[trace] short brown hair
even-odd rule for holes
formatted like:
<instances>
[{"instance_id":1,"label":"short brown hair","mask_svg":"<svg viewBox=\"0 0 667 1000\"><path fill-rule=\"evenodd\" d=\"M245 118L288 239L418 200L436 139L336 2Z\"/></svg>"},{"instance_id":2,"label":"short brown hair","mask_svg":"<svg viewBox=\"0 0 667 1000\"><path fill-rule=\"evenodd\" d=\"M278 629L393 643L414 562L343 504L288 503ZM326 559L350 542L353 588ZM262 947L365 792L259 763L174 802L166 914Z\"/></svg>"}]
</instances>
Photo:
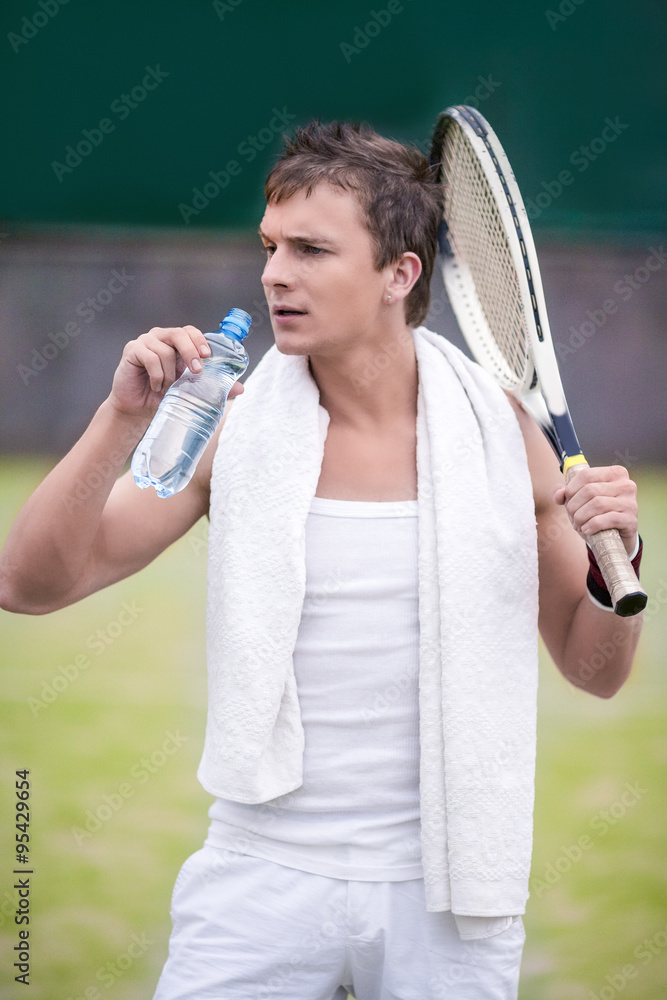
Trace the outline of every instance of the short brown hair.
<instances>
[{"instance_id":1,"label":"short brown hair","mask_svg":"<svg viewBox=\"0 0 667 1000\"><path fill-rule=\"evenodd\" d=\"M437 233L442 214L442 196L428 162L419 149L381 136L365 124L339 122L323 123L316 121L296 130L294 137L285 137L285 150L265 181L266 203L277 203L305 189L308 196L316 185L324 181L354 192L362 208L367 227L375 247L374 266L379 271L397 260L406 251L415 252L422 264L422 272L406 300L406 322L411 326L419 326L424 320L429 309L430 283L437 247Z\"/></svg>"}]
</instances>

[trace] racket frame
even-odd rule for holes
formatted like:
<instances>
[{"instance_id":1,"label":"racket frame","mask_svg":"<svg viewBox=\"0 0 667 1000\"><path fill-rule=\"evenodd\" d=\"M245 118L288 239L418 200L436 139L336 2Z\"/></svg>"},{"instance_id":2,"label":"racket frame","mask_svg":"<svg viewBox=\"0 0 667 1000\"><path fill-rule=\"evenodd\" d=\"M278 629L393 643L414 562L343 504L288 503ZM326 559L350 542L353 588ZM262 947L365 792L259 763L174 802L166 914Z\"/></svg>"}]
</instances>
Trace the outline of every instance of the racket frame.
<instances>
[{"instance_id":1,"label":"racket frame","mask_svg":"<svg viewBox=\"0 0 667 1000\"><path fill-rule=\"evenodd\" d=\"M519 383L495 345L495 340L479 300L472 276L465 262L458 257L445 218L441 223L438 240L444 282L456 318L473 355L480 365L490 371L501 385L513 394L538 424L551 444L567 482L579 466L588 465L578 441L567 404L553 345L535 247L526 209L508 159L496 135L484 117L474 108L460 105L447 107L438 117L433 135L430 163L442 182L442 151L447 130L456 121L476 155L492 193L505 230L520 292L524 315L527 353L523 379ZM620 616L634 615L645 608L648 597L641 587L616 528L595 533L589 540L612 597L613 610Z\"/></svg>"}]
</instances>

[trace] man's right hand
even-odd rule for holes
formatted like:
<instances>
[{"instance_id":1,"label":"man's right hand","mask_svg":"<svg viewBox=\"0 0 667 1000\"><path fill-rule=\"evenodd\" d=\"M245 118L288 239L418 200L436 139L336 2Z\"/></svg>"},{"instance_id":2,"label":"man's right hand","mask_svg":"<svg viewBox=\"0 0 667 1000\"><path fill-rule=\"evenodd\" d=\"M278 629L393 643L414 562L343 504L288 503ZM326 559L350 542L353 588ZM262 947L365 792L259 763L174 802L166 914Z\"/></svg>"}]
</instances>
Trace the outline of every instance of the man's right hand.
<instances>
[{"instance_id":1,"label":"man's right hand","mask_svg":"<svg viewBox=\"0 0 667 1000\"><path fill-rule=\"evenodd\" d=\"M187 367L196 374L202 371L202 359L210 356L211 350L203 333L192 325L178 328L154 328L126 345L114 377L108 403L118 412L125 415L152 418L166 392ZM231 388L228 399L243 392L243 386L237 382Z\"/></svg>"},{"instance_id":2,"label":"man's right hand","mask_svg":"<svg viewBox=\"0 0 667 1000\"><path fill-rule=\"evenodd\" d=\"M139 490L129 470L118 478L127 458L143 435L166 391L187 366L194 372L211 351L202 332L191 326L179 328L155 328L126 345L114 377L111 393L98 409L84 434L31 495L16 519L0 557L0 607L17 613L43 614L68 605L141 569L184 533L208 510L213 456L229 410L228 405L189 485L171 498L158 498L153 490ZM243 392L243 386L236 381L229 392L229 399Z\"/></svg>"}]
</instances>

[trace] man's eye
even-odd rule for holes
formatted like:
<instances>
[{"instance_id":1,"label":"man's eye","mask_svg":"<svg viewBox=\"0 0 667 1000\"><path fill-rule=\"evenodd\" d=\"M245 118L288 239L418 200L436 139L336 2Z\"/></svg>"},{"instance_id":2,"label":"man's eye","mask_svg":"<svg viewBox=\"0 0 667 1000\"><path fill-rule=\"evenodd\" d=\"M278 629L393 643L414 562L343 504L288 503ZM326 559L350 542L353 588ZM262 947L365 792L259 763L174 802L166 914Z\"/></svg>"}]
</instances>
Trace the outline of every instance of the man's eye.
<instances>
[{"instance_id":1,"label":"man's eye","mask_svg":"<svg viewBox=\"0 0 667 1000\"><path fill-rule=\"evenodd\" d=\"M313 246L305 246L304 249L305 252L310 255L319 255L325 253L324 249Z\"/></svg>"},{"instance_id":2,"label":"man's eye","mask_svg":"<svg viewBox=\"0 0 667 1000\"><path fill-rule=\"evenodd\" d=\"M271 245L264 245L263 248L263 252L268 256L269 256L275 251L275 247Z\"/></svg>"}]
</instances>

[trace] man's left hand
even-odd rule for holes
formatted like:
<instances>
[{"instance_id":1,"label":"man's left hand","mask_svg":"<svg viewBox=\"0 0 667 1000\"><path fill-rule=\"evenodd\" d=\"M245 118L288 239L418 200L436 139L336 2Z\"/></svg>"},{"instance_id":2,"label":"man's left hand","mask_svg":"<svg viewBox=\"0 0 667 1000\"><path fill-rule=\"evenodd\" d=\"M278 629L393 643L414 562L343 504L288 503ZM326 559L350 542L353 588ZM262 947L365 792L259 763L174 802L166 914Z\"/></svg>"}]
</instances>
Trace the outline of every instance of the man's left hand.
<instances>
[{"instance_id":1,"label":"man's left hand","mask_svg":"<svg viewBox=\"0 0 667 1000\"><path fill-rule=\"evenodd\" d=\"M629 556L634 551L637 539L637 485L630 479L627 469L622 466L598 467L593 468L581 465L572 475L569 483L553 488L552 495L554 502L564 506L575 530L586 540L593 534L604 529L617 528Z\"/></svg>"}]
</instances>

